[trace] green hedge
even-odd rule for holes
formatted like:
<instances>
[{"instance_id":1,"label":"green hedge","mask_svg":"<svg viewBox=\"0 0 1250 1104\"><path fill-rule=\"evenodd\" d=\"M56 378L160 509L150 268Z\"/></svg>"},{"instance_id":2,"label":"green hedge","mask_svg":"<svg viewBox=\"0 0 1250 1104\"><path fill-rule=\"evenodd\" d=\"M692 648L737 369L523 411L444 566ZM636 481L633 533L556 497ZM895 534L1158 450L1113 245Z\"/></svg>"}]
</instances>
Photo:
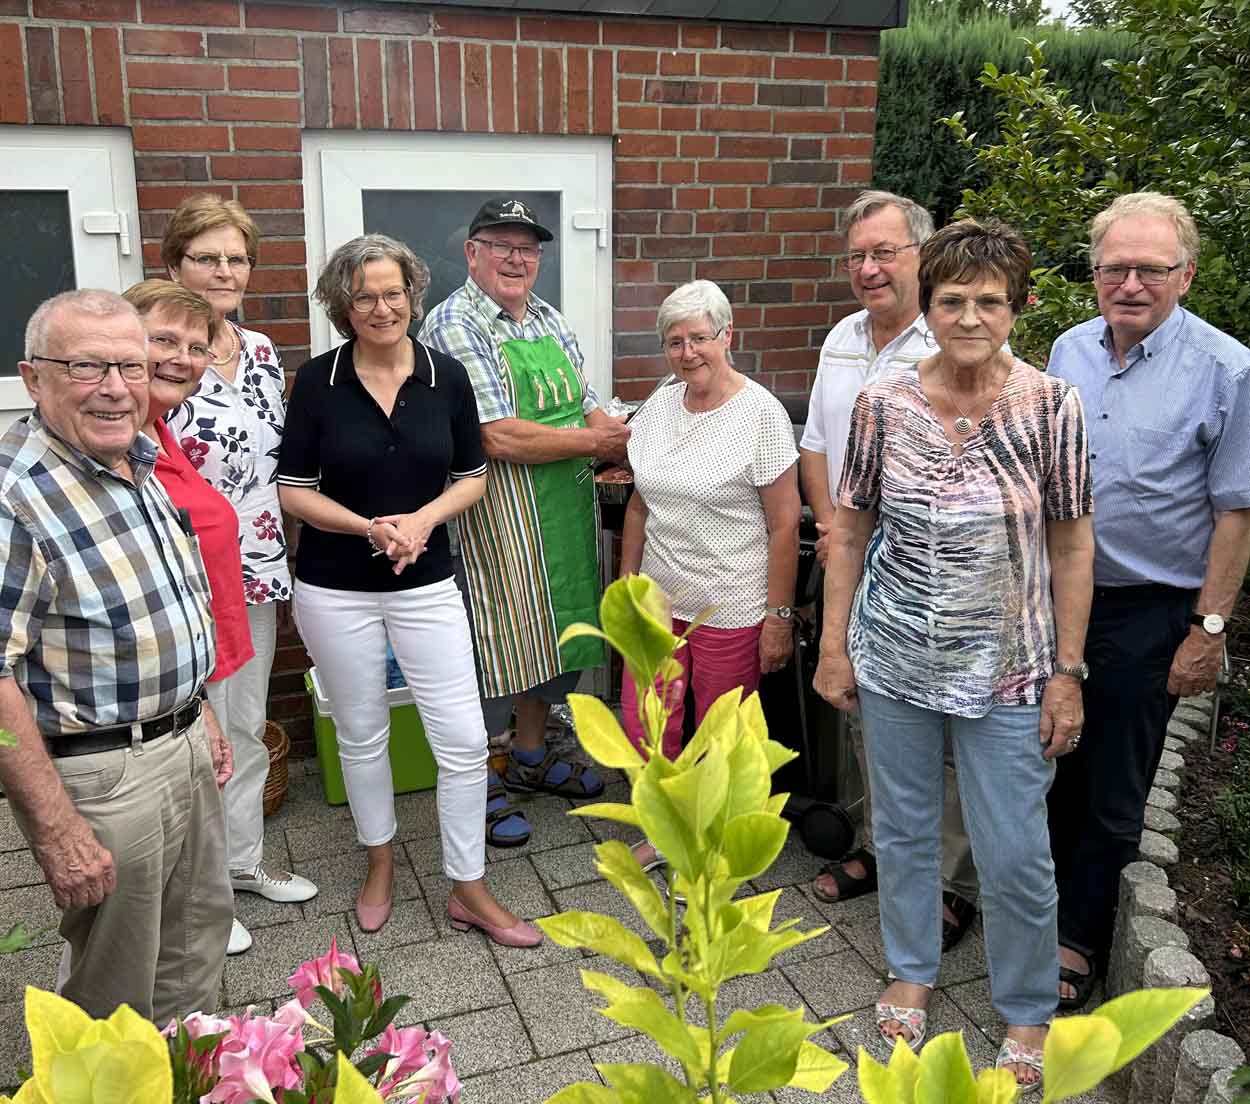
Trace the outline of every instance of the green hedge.
<instances>
[{"instance_id":1,"label":"green hedge","mask_svg":"<svg viewBox=\"0 0 1250 1104\"><path fill-rule=\"evenodd\" d=\"M980 189L986 182L972 163L972 157L936 119L962 111L969 130L978 133L981 145L998 141L997 99L977 82L987 61L1003 72L1024 71L1027 57L1023 38L1045 38L1048 67L1053 79L1073 90L1073 104L1115 111L1123 106L1122 91L1102 62L1110 57L1125 60L1134 56L1134 36L1121 31L1068 29L1059 25L1025 29L1013 28L1006 18L986 18L969 23L926 13L903 29L887 31L882 37L873 184L912 198L931 209L940 227L959 205L963 188Z\"/></svg>"}]
</instances>

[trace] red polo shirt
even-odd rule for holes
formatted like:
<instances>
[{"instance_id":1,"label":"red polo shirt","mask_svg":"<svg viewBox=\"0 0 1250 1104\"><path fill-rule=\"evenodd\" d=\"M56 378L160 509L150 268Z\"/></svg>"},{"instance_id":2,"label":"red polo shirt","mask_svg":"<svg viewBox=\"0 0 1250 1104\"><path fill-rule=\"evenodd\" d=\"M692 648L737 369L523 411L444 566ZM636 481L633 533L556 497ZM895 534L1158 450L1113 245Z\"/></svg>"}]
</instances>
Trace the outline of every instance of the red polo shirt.
<instances>
[{"instance_id":1,"label":"red polo shirt","mask_svg":"<svg viewBox=\"0 0 1250 1104\"><path fill-rule=\"evenodd\" d=\"M215 670L209 681L219 681L234 673L254 656L243 588L237 514L228 500L203 479L189 461L164 423L158 419L156 426L160 448L154 472L176 507L189 512L211 588L211 612L215 623L217 642L217 661Z\"/></svg>"}]
</instances>

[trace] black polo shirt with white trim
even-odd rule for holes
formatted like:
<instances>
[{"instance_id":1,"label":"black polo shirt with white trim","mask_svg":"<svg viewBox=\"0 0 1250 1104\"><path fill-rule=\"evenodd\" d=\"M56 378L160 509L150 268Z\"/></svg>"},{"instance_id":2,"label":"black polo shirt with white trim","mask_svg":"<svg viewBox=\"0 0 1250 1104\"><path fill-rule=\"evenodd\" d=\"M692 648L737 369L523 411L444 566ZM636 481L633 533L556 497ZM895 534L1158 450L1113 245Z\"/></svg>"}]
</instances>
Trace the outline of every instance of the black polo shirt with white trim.
<instances>
[{"instance_id":1,"label":"black polo shirt with white trim","mask_svg":"<svg viewBox=\"0 0 1250 1104\"><path fill-rule=\"evenodd\" d=\"M280 485L311 488L367 518L414 512L442 494L448 480L482 475L487 467L473 389L461 362L414 340L415 364L413 374L401 385L389 419L359 379L354 366L354 340L309 361L299 369L289 401L277 473ZM397 577L388 558L374 555L363 535L330 533L304 523L296 558L296 578L309 584L334 589L377 592L408 589L440 582L453 574L446 526L435 527L421 556Z\"/></svg>"}]
</instances>

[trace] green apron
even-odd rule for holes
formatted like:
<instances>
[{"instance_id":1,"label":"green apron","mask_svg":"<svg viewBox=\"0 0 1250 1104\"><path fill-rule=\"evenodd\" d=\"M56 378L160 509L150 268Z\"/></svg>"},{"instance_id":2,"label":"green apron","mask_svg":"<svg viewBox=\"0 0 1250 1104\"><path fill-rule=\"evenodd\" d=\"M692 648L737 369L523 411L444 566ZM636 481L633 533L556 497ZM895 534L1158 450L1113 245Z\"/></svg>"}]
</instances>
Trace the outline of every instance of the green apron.
<instances>
[{"instance_id":1,"label":"green apron","mask_svg":"<svg viewBox=\"0 0 1250 1104\"><path fill-rule=\"evenodd\" d=\"M572 622L598 623L599 582L597 505L593 478L577 480L586 463L584 457L530 465L491 460L485 498L462 517L461 537L485 697L512 695L567 672L601 665L605 661L601 640L584 636L559 648L558 637ZM551 335L534 340L504 340L500 344L516 417L555 429L584 427L582 383L565 352Z\"/></svg>"}]
</instances>

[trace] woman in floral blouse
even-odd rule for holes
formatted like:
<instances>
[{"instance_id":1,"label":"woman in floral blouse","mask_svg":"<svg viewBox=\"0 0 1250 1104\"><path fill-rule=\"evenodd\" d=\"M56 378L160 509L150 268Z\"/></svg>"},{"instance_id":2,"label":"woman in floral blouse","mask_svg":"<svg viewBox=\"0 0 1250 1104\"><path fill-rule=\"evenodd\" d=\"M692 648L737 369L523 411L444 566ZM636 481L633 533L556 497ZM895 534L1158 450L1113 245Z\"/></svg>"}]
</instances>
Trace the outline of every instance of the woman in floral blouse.
<instances>
[{"instance_id":1,"label":"woman in floral blouse","mask_svg":"<svg viewBox=\"0 0 1250 1104\"><path fill-rule=\"evenodd\" d=\"M242 328L226 317L238 310L256 260L260 237L255 223L240 204L207 193L188 197L173 214L162 242L162 258L172 279L208 299L216 318L210 361L197 392L168 416L168 424L186 455L204 478L229 500L238 515L243 581L255 657L232 676L210 687L209 698L234 750L235 773L224 792L227 820L227 847L232 886L280 902L301 902L317 894L317 886L301 876L264 866L262 793L268 770L268 754L263 742L269 679L276 644L278 608L284 609L292 593L275 476L285 417L284 376L274 345L262 334ZM235 954L250 947L251 937L236 923L229 950Z\"/></svg>"}]
</instances>

